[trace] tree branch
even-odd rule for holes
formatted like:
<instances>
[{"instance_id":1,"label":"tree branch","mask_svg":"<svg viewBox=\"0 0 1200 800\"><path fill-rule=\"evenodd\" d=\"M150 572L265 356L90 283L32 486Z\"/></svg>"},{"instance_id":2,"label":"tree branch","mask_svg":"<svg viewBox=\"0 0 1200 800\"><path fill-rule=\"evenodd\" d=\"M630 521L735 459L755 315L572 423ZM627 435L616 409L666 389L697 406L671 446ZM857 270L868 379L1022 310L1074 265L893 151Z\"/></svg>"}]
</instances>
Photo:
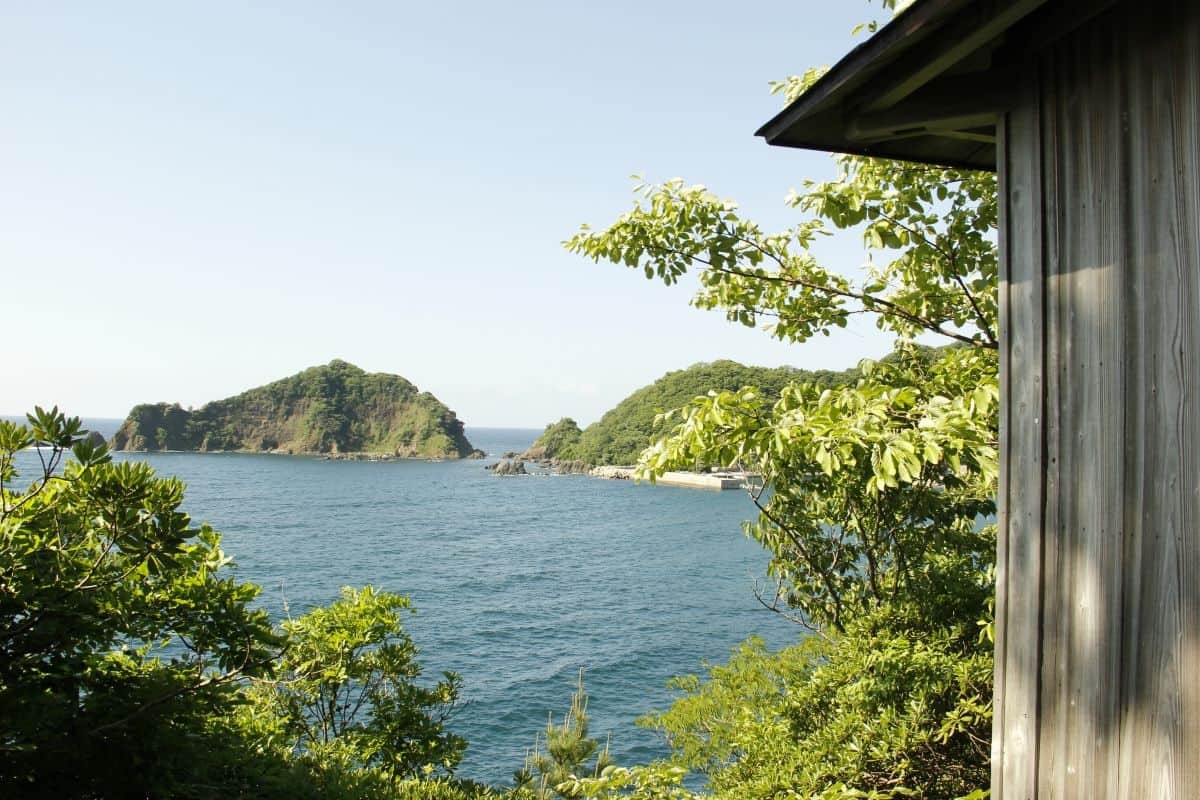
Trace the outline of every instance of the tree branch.
<instances>
[{"instance_id":1,"label":"tree branch","mask_svg":"<svg viewBox=\"0 0 1200 800\"><path fill-rule=\"evenodd\" d=\"M969 290L961 276L955 272L954 278L967 298L974 312L978 324L981 331L987 338L989 342L994 348L998 349L998 342L992 330L973 295Z\"/></svg>"},{"instance_id":2,"label":"tree branch","mask_svg":"<svg viewBox=\"0 0 1200 800\"><path fill-rule=\"evenodd\" d=\"M704 265L710 270L754 280L763 280L806 289L858 302L868 310L892 314L936 334L974 346L998 350L998 345L987 332L988 342L982 345L977 339L949 330L937 323L912 312L891 301L864 293L823 285L794 276L759 274L727 266L718 266L700 256L671 247L659 247L661 251L680 256ZM723 220L720 225L724 234L753 248L779 265L781 270L788 270L788 264L778 255L759 242L734 233ZM887 311L881 312L873 306L881 307Z\"/></svg>"},{"instance_id":3,"label":"tree branch","mask_svg":"<svg viewBox=\"0 0 1200 800\"><path fill-rule=\"evenodd\" d=\"M807 548L789 527L785 525L763 504L756 498L753 502L763 516L787 536L787 537L800 552L802 557L813 571L819 576L834 605L834 617L832 621L835 628L839 631L844 631L841 621L842 602L840 594L833 584L832 579L825 571L821 569Z\"/></svg>"}]
</instances>

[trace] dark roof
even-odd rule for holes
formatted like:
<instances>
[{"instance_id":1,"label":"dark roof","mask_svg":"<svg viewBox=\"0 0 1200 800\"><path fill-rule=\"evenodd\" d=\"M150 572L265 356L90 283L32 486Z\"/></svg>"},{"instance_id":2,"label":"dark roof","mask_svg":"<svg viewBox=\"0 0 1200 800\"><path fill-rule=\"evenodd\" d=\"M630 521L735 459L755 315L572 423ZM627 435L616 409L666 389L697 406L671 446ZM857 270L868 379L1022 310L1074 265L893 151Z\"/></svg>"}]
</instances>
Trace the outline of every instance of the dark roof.
<instances>
[{"instance_id":1,"label":"dark roof","mask_svg":"<svg viewBox=\"0 0 1200 800\"><path fill-rule=\"evenodd\" d=\"M845 57L803 94L756 132L774 145L876 156L970 168L996 169L995 133L997 114L1010 106L1014 72L1035 46L1041 46L1109 5L1110 0L918 0Z\"/></svg>"}]
</instances>

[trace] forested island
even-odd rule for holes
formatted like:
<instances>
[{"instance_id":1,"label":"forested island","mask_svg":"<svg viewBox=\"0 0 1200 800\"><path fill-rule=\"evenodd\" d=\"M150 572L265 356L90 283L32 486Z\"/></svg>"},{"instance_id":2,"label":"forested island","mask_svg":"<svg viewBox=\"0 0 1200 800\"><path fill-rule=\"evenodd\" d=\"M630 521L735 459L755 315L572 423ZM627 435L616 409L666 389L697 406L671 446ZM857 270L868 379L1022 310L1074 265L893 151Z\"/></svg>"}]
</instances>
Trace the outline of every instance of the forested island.
<instances>
[{"instance_id":1,"label":"forested island","mask_svg":"<svg viewBox=\"0 0 1200 800\"><path fill-rule=\"evenodd\" d=\"M399 375L367 372L345 361L335 360L326 365L313 367L297 374L193 410L166 403L136 405L111 441L113 450L138 451L237 451L344 455L363 454L405 458L462 458L477 453L464 434L462 423L448 406Z\"/></svg>"},{"instance_id":2,"label":"forested island","mask_svg":"<svg viewBox=\"0 0 1200 800\"><path fill-rule=\"evenodd\" d=\"M731 359L697 363L685 369L668 372L653 383L635 391L602 416L600 420L581 430L573 419L566 417L547 426L543 433L522 456L532 460L550 460L562 463L576 462L588 466L631 465L637 462L642 451L657 439L669 433L670 425L655 424L656 417L662 412L679 408L710 392L735 391L746 386L755 386L767 399L778 399L783 388L791 383L808 383L827 388L852 384L862 375L856 367L840 371L820 370L810 371L788 366L774 368L743 365Z\"/></svg>"}]
</instances>

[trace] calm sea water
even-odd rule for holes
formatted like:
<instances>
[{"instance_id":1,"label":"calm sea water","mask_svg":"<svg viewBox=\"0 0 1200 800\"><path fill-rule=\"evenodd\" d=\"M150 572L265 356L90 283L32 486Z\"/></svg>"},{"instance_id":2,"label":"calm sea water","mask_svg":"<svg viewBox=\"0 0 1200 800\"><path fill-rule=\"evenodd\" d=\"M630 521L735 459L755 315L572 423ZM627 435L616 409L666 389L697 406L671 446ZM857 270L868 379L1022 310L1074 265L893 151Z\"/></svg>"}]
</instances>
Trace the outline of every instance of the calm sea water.
<instances>
[{"instance_id":1,"label":"calm sea water","mask_svg":"<svg viewBox=\"0 0 1200 800\"><path fill-rule=\"evenodd\" d=\"M593 733L610 737L617 763L639 763L667 753L658 735L634 726L637 715L669 705L673 695L665 685L670 676L700 671L702 661L724 661L732 646L753 634L779 646L798 637L797 628L760 607L752 594L754 580L765 575L766 555L740 531L753 509L744 494L642 485L577 476L497 478L476 461L359 463L298 457L227 454L139 454L162 474L179 476L188 486L185 510L224 533L223 548L235 558L238 577L263 586L262 604L278 617L286 603L292 616L336 598L340 587L367 585L409 595L419 612L406 622L428 676L452 669L464 676L466 704L450 726L471 742L459 773L495 784L508 784L550 711L558 718L566 710L579 668L584 668ZM528 447L539 430L467 428L472 444L492 454ZM116 421L92 420L90 426L110 436Z\"/></svg>"}]
</instances>

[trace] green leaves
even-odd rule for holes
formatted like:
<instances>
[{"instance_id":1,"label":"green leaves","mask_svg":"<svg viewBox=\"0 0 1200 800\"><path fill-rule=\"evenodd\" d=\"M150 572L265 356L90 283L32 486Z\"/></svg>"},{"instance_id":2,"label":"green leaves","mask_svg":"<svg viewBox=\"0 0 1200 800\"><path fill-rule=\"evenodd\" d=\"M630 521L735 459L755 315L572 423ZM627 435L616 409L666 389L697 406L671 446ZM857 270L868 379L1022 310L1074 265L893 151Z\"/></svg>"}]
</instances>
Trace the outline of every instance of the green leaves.
<instances>
[{"instance_id":1,"label":"green leaves","mask_svg":"<svg viewBox=\"0 0 1200 800\"><path fill-rule=\"evenodd\" d=\"M932 352L904 346L882 362L863 362L857 384L830 388L801 383L786 386L776 400L766 400L751 388L699 397L681 411L672 434L644 452L642 468L648 476L698 463L736 465L762 474L764 487L750 491L760 516L746 528L769 552L777 590L759 600L815 631L804 643L772 654L756 641L742 646L727 664L711 668L706 679L688 675L673 684L685 694L668 711L645 720L668 736L675 766L702 771L715 798L833 798L978 797L988 779L992 666L991 646L994 528L980 523L995 512L998 392L996 356L985 348L954 347ZM610 796L666 797L661 783L637 783L635 770L596 784ZM645 774L659 775L662 766L651 765Z\"/></svg>"},{"instance_id":2,"label":"green leaves","mask_svg":"<svg viewBox=\"0 0 1200 800\"><path fill-rule=\"evenodd\" d=\"M830 388L801 383L787 386L773 404L751 388L699 397L682 410L673 433L642 453L642 477L704 465L742 468L761 475L764 487L751 493L760 517L746 529L773 554L769 572L780 582L776 601L810 625L841 627L847 615L922 595L932 577L923 572L923 561L940 553L966 552L976 559L986 559L988 542L974 535L976 518L994 513L997 414L996 361L990 351L958 347L932 357L908 348L884 363L862 365L864 376L856 385Z\"/></svg>"},{"instance_id":3,"label":"green leaves","mask_svg":"<svg viewBox=\"0 0 1200 800\"><path fill-rule=\"evenodd\" d=\"M692 305L723 311L730 322L766 328L774 338L799 343L847 325L850 316L865 314L900 340L896 355L880 363L864 362L856 385L828 387L796 380L768 398L748 385L702 395L660 419L677 421L670 433L642 453L639 474L652 480L667 470L735 466L761 475L761 485L749 490L759 515L745 529L771 553L769 571L777 587L759 600L815 632L814 651L740 652L703 685L696 679L679 685L690 694L659 720L676 747L677 763L707 771L717 797L875 798L977 796L987 777L990 671L988 595L993 533L980 522L995 513L998 438L996 193L994 176L842 155L833 181L806 181L787 201L802 217L787 231L768 233L706 188L679 180L638 187L634 208L603 229L582 228L565 246L593 260L625 265L670 285L694 269L700 286ZM655 764L584 782L602 797L674 797L681 784ZM840 229L861 234L868 264L859 272L820 260L815 243ZM821 78L825 70L816 69L771 85L791 101ZM933 353L910 344L930 332L961 346ZM905 4L882 0L886 10Z\"/></svg>"},{"instance_id":4,"label":"green leaves","mask_svg":"<svg viewBox=\"0 0 1200 800\"><path fill-rule=\"evenodd\" d=\"M766 317L773 337L798 343L846 325L849 315L876 313L878 326L908 340L927 331L980 347L995 349L997 326L995 227L997 223L994 176L855 157L838 157L841 173L835 181L805 183L805 191L789 195L788 204L812 216L786 231L770 235L737 213L737 206L699 185L688 185L681 179L638 187L639 201L609 227L598 231L586 226L564 244L571 252L641 270L647 278L674 284L691 269L698 269L701 288L691 302L701 309L723 309L729 321L753 327ZM861 228L866 251L884 257L883 266L871 266L858 284L846 278L847 265L823 266L811 248L817 237L848 228ZM801 84L816 79L813 72Z\"/></svg>"},{"instance_id":5,"label":"green leaves","mask_svg":"<svg viewBox=\"0 0 1200 800\"><path fill-rule=\"evenodd\" d=\"M343 588L340 599L283 624L287 644L274 679L258 682L248 693L252 711L247 727L262 726L261 717L276 721L258 735L273 741L288 757L301 757L319 771L376 770L394 780L429 775L438 771L452 773L462 756L467 742L443 729L457 703L462 684L460 676L448 672L431 687L416 684L422 670L416 660L419 651L402 627L402 614L414 613L406 596L367 588Z\"/></svg>"},{"instance_id":6,"label":"green leaves","mask_svg":"<svg viewBox=\"0 0 1200 800\"><path fill-rule=\"evenodd\" d=\"M87 441L81 424L55 410L36 409L25 426L0 421L0 636L0 780L5 787L37 787L40 796L69 797L128 796L429 797L460 798L493 796L483 788L431 779L431 774L453 772L467 743L443 728L461 693L462 680L452 672L430 685L420 685L417 649L401 627L401 616L411 611L407 597L371 589L345 590L340 600L287 623L275 633L265 612L251 608L259 587L224 576L231 561L212 527L196 525L182 509L184 485L176 479L159 478L145 462L113 462L104 446ZM35 446L39 472L23 492L11 488L17 451ZM421 777L428 789L401 779Z\"/></svg>"},{"instance_id":7,"label":"green leaves","mask_svg":"<svg viewBox=\"0 0 1200 800\"><path fill-rule=\"evenodd\" d=\"M772 653L757 639L737 647L727 664L710 667L706 675L677 678L671 685L684 694L666 711L638 721L665 734L674 753L668 765L652 765L652 772L661 773L664 766L701 771L714 798L745 800L782 797L849 798L959 797L988 782L988 735L990 724L991 651L945 614L930 616L910 607L879 609L852 621L843 635L815 637ZM986 588L971 597L971 609L982 613ZM626 797L658 796L631 791Z\"/></svg>"},{"instance_id":8,"label":"green leaves","mask_svg":"<svg viewBox=\"0 0 1200 800\"><path fill-rule=\"evenodd\" d=\"M596 776L582 778L573 776L559 786L567 796L585 798L589 800L615 800L619 798L636 798L640 800L702 800L703 796L687 789L681 784L687 771L669 764L660 762L631 768L609 767Z\"/></svg>"},{"instance_id":9,"label":"green leaves","mask_svg":"<svg viewBox=\"0 0 1200 800\"><path fill-rule=\"evenodd\" d=\"M37 783L54 796L152 794L180 779L172 770L204 771L197 766L180 767L201 745L207 712L232 697L234 680L264 672L278 643L263 612L248 608L259 589L216 575L229 561L220 551L218 535L207 527L195 528L181 508L184 487L178 480L158 478L145 463L112 463L105 446L87 441L80 420L38 407L23 426L0 422L0 603L0 755L0 775L6 780ZM24 492L10 488L17 449L35 447L39 472ZM151 759L163 767L153 775L113 771L107 764ZM76 459L61 464L68 452Z\"/></svg>"},{"instance_id":10,"label":"green leaves","mask_svg":"<svg viewBox=\"0 0 1200 800\"><path fill-rule=\"evenodd\" d=\"M66 450L86 433L82 428L79 418L68 418L55 406L48 411L36 406L34 412L26 415L34 442L38 446L55 448Z\"/></svg>"},{"instance_id":11,"label":"green leaves","mask_svg":"<svg viewBox=\"0 0 1200 800\"><path fill-rule=\"evenodd\" d=\"M7 452L16 452L33 446L35 439L31 431L26 427L7 420L0 419L0 449Z\"/></svg>"}]
</instances>

